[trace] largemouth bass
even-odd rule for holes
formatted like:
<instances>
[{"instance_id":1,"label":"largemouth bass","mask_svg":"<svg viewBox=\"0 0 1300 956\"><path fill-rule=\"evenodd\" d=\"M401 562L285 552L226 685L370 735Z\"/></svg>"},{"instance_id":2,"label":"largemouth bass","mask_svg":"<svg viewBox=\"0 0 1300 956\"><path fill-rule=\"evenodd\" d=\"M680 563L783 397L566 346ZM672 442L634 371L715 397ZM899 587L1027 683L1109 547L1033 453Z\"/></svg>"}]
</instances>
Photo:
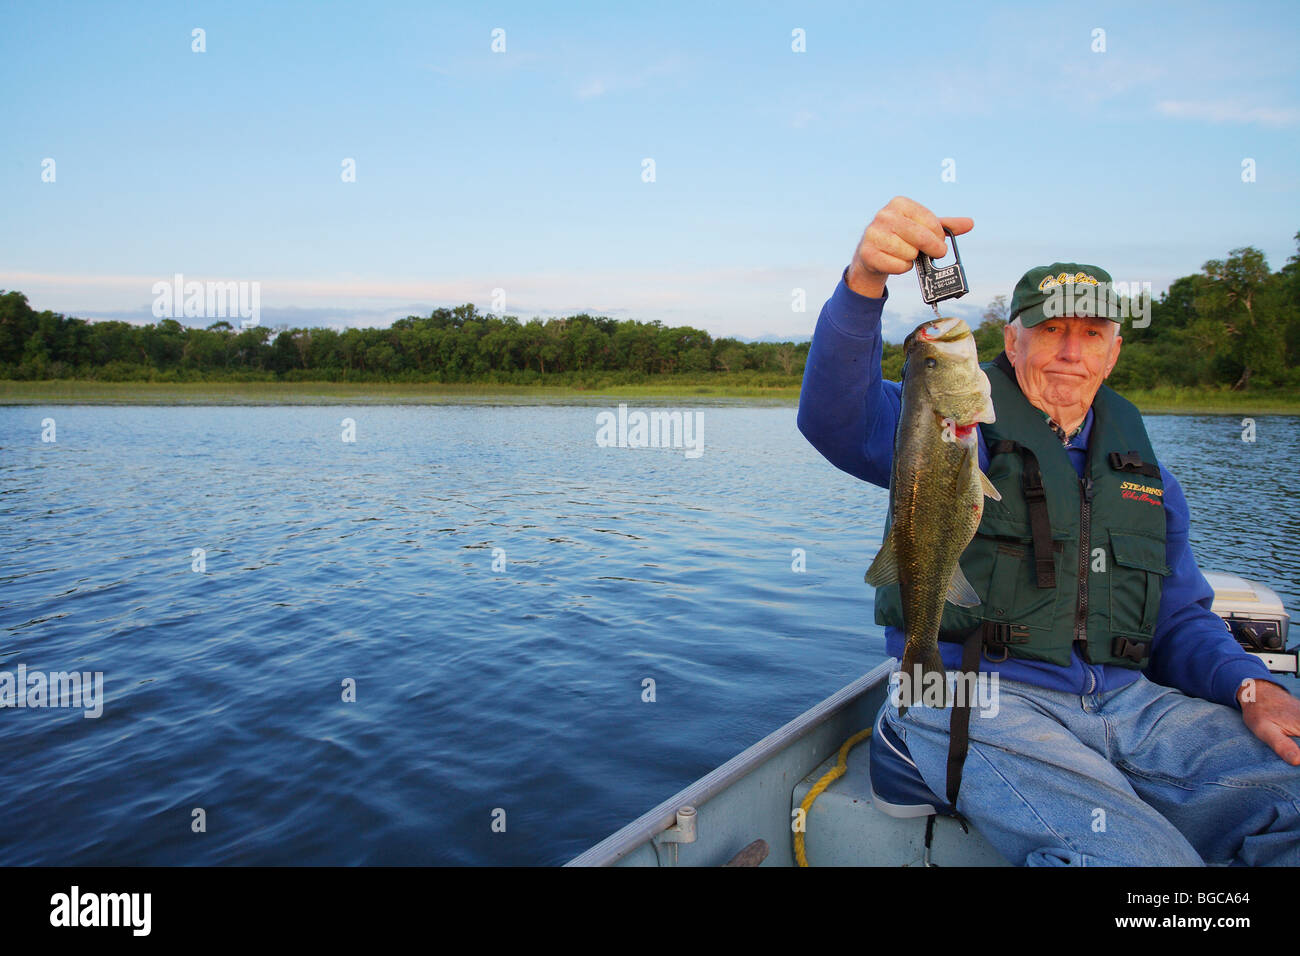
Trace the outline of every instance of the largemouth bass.
<instances>
[{"instance_id":1,"label":"largemouth bass","mask_svg":"<svg viewBox=\"0 0 1300 956\"><path fill-rule=\"evenodd\" d=\"M942 318L923 323L906 338L901 411L896 433L890 488L891 528L865 579L876 587L896 583L900 586L906 644L902 664L900 716L909 704L920 704L922 683L939 681L946 707L948 700L945 673L938 647L938 636L945 600L966 608L981 603L957 562L981 522L985 495L1000 501L1000 495L978 467L977 424L995 421L989 380L979 365L974 338L968 325L959 318Z\"/></svg>"}]
</instances>

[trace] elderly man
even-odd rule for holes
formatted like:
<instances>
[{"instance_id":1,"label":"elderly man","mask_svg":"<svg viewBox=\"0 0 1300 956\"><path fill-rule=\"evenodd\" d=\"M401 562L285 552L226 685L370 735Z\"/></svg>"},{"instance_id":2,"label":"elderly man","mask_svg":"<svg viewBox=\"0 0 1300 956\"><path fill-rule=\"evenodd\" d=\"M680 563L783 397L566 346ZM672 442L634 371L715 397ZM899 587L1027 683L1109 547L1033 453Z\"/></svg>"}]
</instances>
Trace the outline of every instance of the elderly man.
<instances>
[{"instance_id":1,"label":"elderly man","mask_svg":"<svg viewBox=\"0 0 1300 956\"><path fill-rule=\"evenodd\" d=\"M1211 608L1212 592L1190 551L1188 506L1177 480L1157 463L1137 409L1101 383L1116 365L1122 341L1116 324L1083 292L1109 287L1110 276L1092 265L1056 263L1027 272L1015 288L1003 354L987 365L997 421L979 428L979 463L1002 496L1000 504L987 501L980 529L962 557L962 568L982 602L969 610L947 604L939 638L945 669L978 668L999 674L999 706L969 722L964 760L957 760L957 807L1008 860L1033 865L1199 865L1203 863L1300 864L1300 747L1300 701L1273 681L1264 665L1239 647ZM876 215L818 320L805 371L798 423L803 434L836 468L887 488L902 389L881 379L881 318L888 275L908 272L920 250L935 258L947 254L943 226L959 236L974 227L970 218L939 219L923 206L898 196ZM916 706L885 711L933 791L946 793L958 731L950 708ZM875 602L891 654L902 656L901 611L882 587Z\"/></svg>"}]
</instances>

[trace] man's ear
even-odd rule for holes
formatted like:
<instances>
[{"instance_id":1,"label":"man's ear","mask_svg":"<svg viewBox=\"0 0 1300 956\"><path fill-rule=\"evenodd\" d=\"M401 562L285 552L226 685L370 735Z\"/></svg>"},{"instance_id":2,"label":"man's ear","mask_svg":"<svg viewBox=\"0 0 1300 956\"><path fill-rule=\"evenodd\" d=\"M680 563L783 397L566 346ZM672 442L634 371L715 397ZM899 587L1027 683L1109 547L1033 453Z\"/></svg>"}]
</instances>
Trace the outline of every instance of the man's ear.
<instances>
[{"instance_id":1,"label":"man's ear","mask_svg":"<svg viewBox=\"0 0 1300 956\"><path fill-rule=\"evenodd\" d=\"M1008 359L1014 367L1016 363L1016 346L1018 337L1017 332L1017 326L1012 322L1008 322L1004 327L1004 351L1006 352Z\"/></svg>"},{"instance_id":2,"label":"man's ear","mask_svg":"<svg viewBox=\"0 0 1300 956\"><path fill-rule=\"evenodd\" d=\"M1111 354L1102 380L1108 378L1116 364L1120 353L1123 339L1117 332L1112 345Z\"/></svg>"}]
</instances>

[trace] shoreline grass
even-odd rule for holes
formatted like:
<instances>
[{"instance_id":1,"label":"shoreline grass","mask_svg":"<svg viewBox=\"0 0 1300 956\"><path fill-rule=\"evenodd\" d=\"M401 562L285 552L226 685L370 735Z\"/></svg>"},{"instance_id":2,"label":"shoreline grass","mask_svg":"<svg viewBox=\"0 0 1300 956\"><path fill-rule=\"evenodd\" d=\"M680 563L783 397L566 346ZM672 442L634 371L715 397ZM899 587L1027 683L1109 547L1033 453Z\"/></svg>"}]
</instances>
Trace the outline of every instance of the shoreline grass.
<instances>
[{"instance_id":1,"label":"shoreline grass","mask_svg":"<svg viewBox=\"0 0 1300 956\"><path fill-rule=\"evenodd\" d=\"M657 400L676 403L707 402L792 406L798 403L799 385L759 385L736 383L671 382L586 388L554 385L509 385L484 383L223 382L174 383L114 382L64 379L35 381L0 380L0 405L346 405L369 404L590 404L634 400ZM1300 391L1286 390L1241 393L1217 388L1168 387L1124 392L1125 396L1148 414L1189 414L1300 415Z\"/></svg>"},{"instance_id":2,"label":"shoreline grass","mask_svg":"<svg viewBox=\"0 0 1300 956\"><path fill-rule=\"evenodd\" d=\"M1234 392L1227 388L1170 386L1151 389L1134 389L1121 392L1125 398L1134 403L1145 414L1158 414L1285 415L1300 415L1300 391L1289 389L1248 392Z\"/></svg>"},{"instance_id":3,"label":"shoreline grass","mask_svg":"<svg viewBox=\"0 0 1300 956\"><path fill-rule=\"evenodd\" d=\"M761 404L797 404L799 385L765 386L736 383L680 383L615 385L593 388L553 385L516 385L484 383L221 382L166 383L65 380L20 381L0 380L0 405L81 404L124 405L278 405L500 403L536 404L567 403L583 404L625 399L660 399L684 402L703 400L743 401Z\"/></svg>"}]
</instances>

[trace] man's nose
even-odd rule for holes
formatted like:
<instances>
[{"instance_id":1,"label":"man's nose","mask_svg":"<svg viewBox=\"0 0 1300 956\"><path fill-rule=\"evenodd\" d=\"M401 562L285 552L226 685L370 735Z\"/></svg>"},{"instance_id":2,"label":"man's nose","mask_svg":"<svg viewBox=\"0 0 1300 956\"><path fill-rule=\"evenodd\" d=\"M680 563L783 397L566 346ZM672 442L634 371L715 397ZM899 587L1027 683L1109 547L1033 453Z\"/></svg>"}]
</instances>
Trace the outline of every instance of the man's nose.
<instances>
[{"instance_id":1,"label":"man's nose","mask_svg":"<svg viewBox=\"0 0 1300 956\"><path fill-rule=\"evenodd\" d=\"M1065 361L1076 362L1081 360L1082 350L1079 334L1074 330L1069 330L1062 338L1058 351L1058 358Z\"/></svg>"}]
</instances>

